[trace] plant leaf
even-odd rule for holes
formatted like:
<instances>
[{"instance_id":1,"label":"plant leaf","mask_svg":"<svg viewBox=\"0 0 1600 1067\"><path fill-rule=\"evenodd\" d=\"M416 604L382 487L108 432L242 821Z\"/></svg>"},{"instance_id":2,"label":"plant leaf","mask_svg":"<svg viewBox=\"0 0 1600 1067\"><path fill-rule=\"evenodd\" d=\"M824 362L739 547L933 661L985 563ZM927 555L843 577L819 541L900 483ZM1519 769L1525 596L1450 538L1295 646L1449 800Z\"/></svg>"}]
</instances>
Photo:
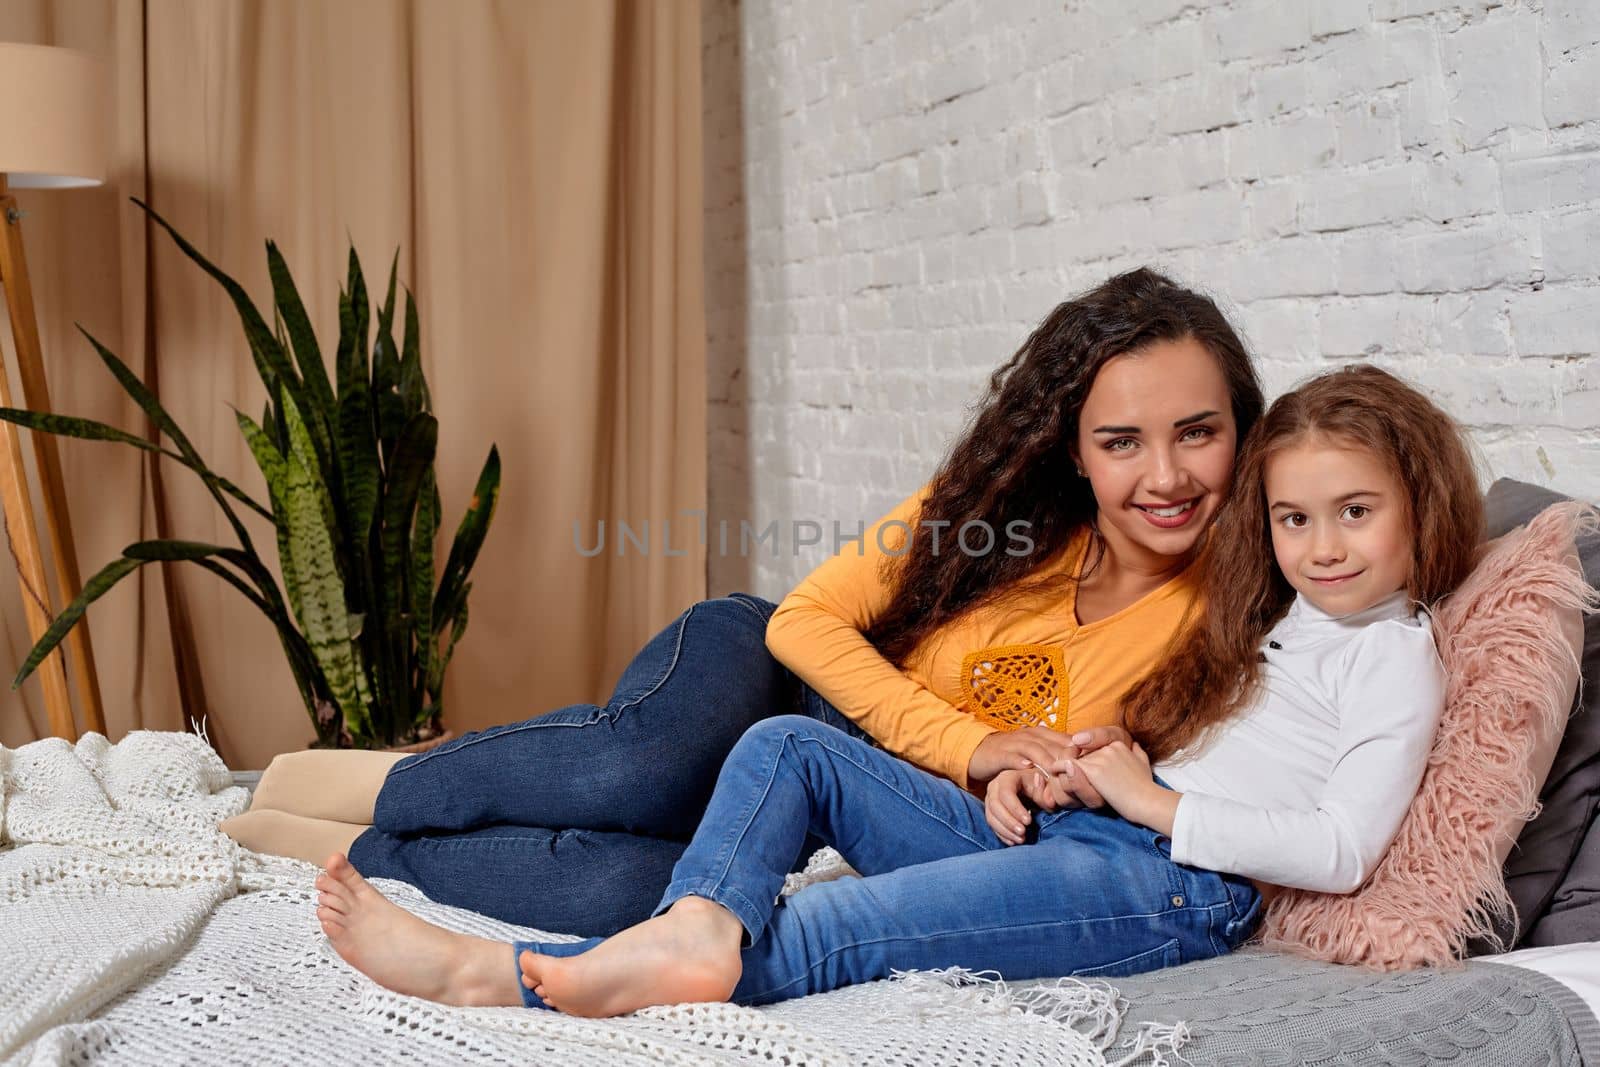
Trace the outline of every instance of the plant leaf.
<instances>
[{"instance_id":1,"label":"plant leaf","mask_svg":"<svg viewBox=\"0 0 1600 1067\"><path fill-rule=\"evenodd\" d=\"M284 389L305 411L309 407L306 388L257 308L241 285L215 265L177 232L175 228L145 202L134 196L133 202L143 209L172 237L184 254L214 278L226 291L238 312L245 335L260 377L270 390L275 383L281 383ZM313 440L319 442L319 464L328 454L331 444L325 439L318 441L317 425L310 426Z\"/></svg>"},{"instance_id":2,"label":"plant leaf","mask_svg":"<svg viewBox=\"0 0 1600 1067\"><path fill-rule=\"evenodd\" d=\"M344 508L344 540L351 557L353 571L364 572L370 534L378 510L382 476L364 356L355 342L355 313L348 296L342 296L340 303L341 335L339 354L338 449Z\"/></svg>"},{"instance_id":3,"label":"plant leaf","mask_svg":"<svg viewBox=\"0 0 1600 1067\"><path fill-rule=\"evenodd\" d=\"M223 510L242 546L253 555L254 551L248 532L222 496L223 481L206 466L190 441L141 380L114 354L80 326L80 330L122 386L156 424L177 446L186 464L201 475L213 498ZM263 513L264 509L251 501L250 506Z\"/></svg>"},{"instance_id":4,"label":"plant leaf","mask_svg":"<svg viewBox=\"0 0 1600 1067\"><path fill-rule=\"evenodd\" d=\"M432 467L437 445L438 421L424 412L407 421L391 459L382 503L380 565L384 636L389 644L385 690L391 699L390 712L411 723L419 709L414 700L409 612L412 596L412 547L410 543L414 515L424 478Z\"/></svg>"},{"instance_id":5,"label":"plant leaf","mask_svg":"<svg viewBox=\"0 0 1600 1067\"><path fill-rule=\"evenodd\" d=\"M266 431L241 412L236 411L236 420L267 483L274 516L274 523L280 564L279 569L290 607L296 620L302 620L302 608L298 587L294 580L294 570L285 562L289 556L288 525L275 517L286 515L287 460L272 442Z\"/></svg>"},{"instance_id":6,"label":"plant leaf","mask_svg":"<svg viewBox=\"0 0 1600 1067\"><path fill-rule=\"evenodd\" d=\"M89 606L124 577L141 566L144 561L125 558L119 558L106 565L86 583L77 597L55 618L28 655L12 682L13 690L19 687L55 648L84 614Z\"/></svg>"},{"instance_id":7,"label":"plant leaf","mask_svg":"<svg viewBox=\"0 0 1600 1067\"><path fill-rule=\"evenodd\" d=\"M370 312L367 289L357 253L353 246L349 250L347 284L354 321L356 350L362 354L363 368L363 376L366 377L365 362L366 358L365 353L370 326Z\"/></svg>"},{"instance_id":8,"label":"plant leaf","mask_svg":"<svg viewBox=\"0 0 1600 1067\"><path fill-rule=\"evenodd\" d=\"M335 406L333 391L314 330L286 263L274 241L267 244L269 274L273 285L276 307L284 322L303 381L318 417L324 424L324 432L331 441Z\"/></svg>"},{"instance_id":9,"label":"plant leaf","mask_svg":"<svg viewBox=\"0 0 1600 1067\"><path fill-rule=\"evenodd\" d=\"M177 539L159 539L132 543L123 550L123 557L148 561L169 561L192 560L213 556L232 557L236 558L240 555L239 550L214 544Z\"/></svg>"},{"instance_id":10,"label":"plant leaf","mask_svg":"<svg viewBox=\"0 0 1600 1067\"><path fill-rule=\"evenodd\" d=\"M401 370L399 353L395 347L393 332L394 303L396 288L397 250L389 281L385 304L380 310L378 331L374 343L372 366L372 396L377 419L378 436L386 467L391 462L408 414L398 391Z\"/></svg>"},{"instance_id":11,"label":"plant leaf","mask_svg":"<svg viewBox=\"0 0 1600 1067\"><path fill-rule=\"evenodd\" d=\"M168 452L149 440L96 421L81 418L14 408L0 408L0 419L20 425L35 431L82 439L124 443L143 450L162 452L180 460L184 457L176 453Z\"/></svg>"},{"instance_id":12,"label":"plant leaf","mask_svg":"<svg viewBox=\"0 0 1600 1067\"><path fill-rule=\"evenodd\" d=\"M89 606L125 576L146 563L166 561L194 561L224 578L271 618L275 615L266 599L237 575L214 561L211 557L219 557L242 568L250 561L238 548L172 539L137 542L126 547L121 558L111 561L86 584L78 597L54 620L29 655L13 682L13 689L21 684L65 636L83 615Z\"/></svg>"},{"instance_id":13,"label":"plant leaf","mask_svg":"<svg viewBox=\"0 0 1600 1067\"><path fill-rule=\"evenodd\" d=\"M430 465L424 473L418 497L415 523L411 538L411 578L410 603L413 645L416 657L415 678L412 684L413 706L416 710L413 726L418 728L433 716L428 701L423 699L434 653L434 636L432 628L432 593L434 580L434 543L439 525L440 503L434 468Z\"/></svg>"},{"instance_id":14,"label":"plant leaf","mask_svg":"<svg viewBox=\"0 0 1600 1067\"><path fill-rule=\"evenodd\" d=\"M406 565L413 517L424 479L431 469L436 452L438 427L437 420L429 414L420 413L408 421L398 443L383 500L382 532L383 572L390 583L385 591L386 625L398 625L401 614L410 603L410 592L401 578Z\"/></svg>"},{"instance_id":15,"label":"plant leaf","mask_svg":"<svg viewBox=\"0 0 1600 1067\"><path fill-rule=\"evenodd\" d=\"M198 474L210 485L226 492L264 517L270 519L270 513L250 496L231 482L213 473L197 460L193 461L182 454L170 451L144 438L92 420L49 413L34 412L26 409L0 408L0 420L11 422L35 431L79 439L105 441L125 444L173 459Z\"/></svg>"},{"instance_id":16,"label":"plant leaf","mask_svg":"<svg viewBox=\"0 0 1600 1067\"><path fill-rule=\"evenodd\" d=\"M235 573L215 562L215 556L239 566L242 554L238 549L205 543L173 539L139 541L128 546L123 551L123 557L143 562L162 561L186 561L199 563L226 580L271 618L273 614L270 604L259 593Z\"/></svg>"},{"instance_id":17,"label":"plant leaf","mask_svg":"<svg viewBox=\"0 0 1600 1067\"><path fill-rule=\"evenodd\" d=\"M236 421L262 473L269 490L269 495L275 511L282 497L286 474L285 457L273 443L265 430L247 415L236 410Z\"/></svg>"},{"instance_id":18,"label":"plant leaf","mask_svg":"<svg viewBox=\"0 0 1600 1067\"><path fill-rule=\"evenodd\" d=\"M406 314L404 347L401 358L399 388L408 415L421 411L431 410L431 400L420 357L420 326L414 301L408 288L406 294Z\"/></svg>"},{"instance_id":19,"label":"plant leaf","mask_svg":"<svg viewBox=\"0 0 1600 1067\"><path fill-rule=\"evenodd\" d=\"M391 265L391 270L388 280L385 299L379 310L379 325L374 347L374 380L380 380L386 372L379 369L386 362L390 368L398 367L398 353L395 347L393 337L393 329L399 250L397 247Z\"/></svg>"},{"instance_id":20,"label":"plant leaf","mask_svg":"<svg viewBox=\"0 0 1600 1067\"><path fill-rule=\"evenodd\" d=\"M351 638L343 581L338 571L332 540L326 518L326 491L313 468L309 435L293 403L284 405L291 443L286 472L286 504L290 533L290 558L286 566L293 567L302 605L301 623L315 659L323 671L331 695L352 738L371 738L371 695L357 650Z\"/></svg>"},{"instance_id":21,"label":"plant leaf","mask_svg":"<svg viewBox=\"0 0 1600 1067\"><path fill-rule=\"evenodd\" d=\"M455 617L457 605L466 595L466 581L484 540L496 506L500 487L500 462L497 447L492 446L476 485L471 503L456 531L433 606L434 625L437 629Z\"/></svg>"},{"instance_id":22,"label":"plant leaf","mask_svg":"<svg viewBox=\"0 0 1600 1067\"><path fill-rule=\"evenodd\" d=\"M347 596L352 607L359 605L364 612L377 611L380 595L372 562L378 551L378 517L383 489L383 477L364 345L358 333L357 312L350 293L341 293L340 304L338 443L340 462L343 538L347 556ZM377 625L365 629L359 641L364 663L371 669L376 713L386 716L393 700L387 689L389 647ZM352 281L359 281L359 264L352 251Z\"/></svg>"},{"instance_id":23,"label":"plant leaf","mask_svg":"<svg viewBox=\"0 0 1600 1067\"><path fill-rule=\"evenodd\" d=\"M124 549L124 557L137 560L141 563L160 560L193 562L225 580L272 620L303 701L310 712L320 692L327 688L321 672L303 636L263 597L240 576L217 561L216 556L242 568L245 561L240 551L229 547L175 540L137 542ZM321 724L314 721L314 726L322 733Z\"/></svg>"},{"instance_id":24,"label":"plant leaf","mask_svg":"<svg viewBox=\"0 0 1600 1067\"><path fill-rule=\"evenodd\" d=\"M462 588L458 610L451 620L451 633L443 655L437 658L437 672L430 677L430 693L442 693L442 680L457 644L466 631L468 620L468 599L471 589L471 582Z\"/></svg>"},{"instance_id":25,"label":"plant leaf","mask_svg":"<svg viewBox=\"0 0 1600 1067\"><path fill-rule=\"evenodd\" d=\"M266 614L281 630L280 616L262 594L233 572L215 563L213 557L219 558L248 573L249 557L237 548L179 539L162 539L137 542L123 549L123 557L143 561L186 561L200 563L232 584Z\"/></svg>"},{"instance_id":26,"label":"plant leaf","mask_svg":"<svg viewBox=\"0 0 1600 1067\"><path fill-rule=\"evenodd\" d=\"M364 531L375 513L381 478L381 466L376 445L373 403L362 336L364 326L358 319L358 311L351 296L343 293L340 300L340 338L337 362L339 395L339 450L344 479L344 493L362 520L356 525ZM353 265L358 280L360 267Z\"/></svg>"}]
</instances>

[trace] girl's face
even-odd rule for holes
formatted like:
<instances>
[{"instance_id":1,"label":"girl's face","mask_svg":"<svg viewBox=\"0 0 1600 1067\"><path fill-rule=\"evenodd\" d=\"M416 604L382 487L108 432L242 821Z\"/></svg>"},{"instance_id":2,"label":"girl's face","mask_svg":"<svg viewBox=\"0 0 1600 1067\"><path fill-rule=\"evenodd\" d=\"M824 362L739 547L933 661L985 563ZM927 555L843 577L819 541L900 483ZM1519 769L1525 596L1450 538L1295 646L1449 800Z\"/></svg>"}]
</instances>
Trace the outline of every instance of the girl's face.
<instances>
[{"instance_id":1,"label":"girl's face","mask_svg":"<svg viewBox=\"0 0 1600 1067\"><path fill-rule=\"evenodd\" d=\"M1371 451L1313 437L1272 454L1265 462L1264 479L1272 541L1278 567L1295 590L1325 612L1340 616L1362 611L1408 585L1412 567L1412 538L1403 485Z\"/></svg>"},{"instance_id":2,"label":"girl's face","mask_svg":"<svg viewBox=\"0 0 1600 1067\"><path fill-rule=\"evenodd\" d=\"M1236 446L1236 432L1229 387L1216 359L1197 341L1187 338L1172 342L1157 342L1109 360L1097 374L1080 413L1076 459L1092 486L1098 509L1098 526L1118 564L1152 572L1164 571L1185 560L1209 525L1231 482Z\"/></svg>"}]
</instances>

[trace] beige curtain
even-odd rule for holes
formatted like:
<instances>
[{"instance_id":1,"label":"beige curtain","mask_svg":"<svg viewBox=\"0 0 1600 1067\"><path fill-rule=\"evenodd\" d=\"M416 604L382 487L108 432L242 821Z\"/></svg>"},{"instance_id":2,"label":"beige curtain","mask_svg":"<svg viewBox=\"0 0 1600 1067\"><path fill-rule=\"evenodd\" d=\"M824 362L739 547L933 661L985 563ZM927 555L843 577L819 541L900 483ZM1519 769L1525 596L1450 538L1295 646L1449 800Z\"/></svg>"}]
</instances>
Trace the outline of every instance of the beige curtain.
<instances>
[{"instance_id":1,"label":"beige curtain","mask_svg":"<svg viewBox=\"0 0 1600 1067\"><path fill-rule=\"evenodd\" d=\"M140 195L267 305L264 240L278 241L330 352L348 238L377 289L398 247L400 279L418 295L425 364L441 429L437 467L445 508L441 560L492 442L504 462L500 507L474 573L470 626L446 677L447 724L459 732L603 696L632 652L658 627L704 593L705 551L678 513L705 507L704 315L701 258L699 2L512 0L0 0L0 39L66 45L102 56L115 84L115 164L105 189L19 194L54 407L143 432L144 415L124 396L72 326L80 322L144 376L216 471L266 497L229 405L258 414L265 398L227 299L126 201ZM187 716L204 717L211 737L233 767L261 766L273 753L302 747L313 735L269 623L233 590L198 568L143 569L96 605L89 614L110 731L183 728ZM80 564L87 577L132 541L161 535L228 543L232 533L199 482L178 466L152 467L121 445L61 442ZM10 676L29 648L13 566L0 565L0 675ZM0 742L12 745L44 735L42 696L33 682L0 695ZM615 554L615 520L650 521L652 548ZM590 546L599 520L607 520L607 551L591 558L577 552L574 523ZM270 530L257 521L251 537L272 562ZM661 521L674 520L673 556L661 552Z\"/></svg>"}]
</instances>

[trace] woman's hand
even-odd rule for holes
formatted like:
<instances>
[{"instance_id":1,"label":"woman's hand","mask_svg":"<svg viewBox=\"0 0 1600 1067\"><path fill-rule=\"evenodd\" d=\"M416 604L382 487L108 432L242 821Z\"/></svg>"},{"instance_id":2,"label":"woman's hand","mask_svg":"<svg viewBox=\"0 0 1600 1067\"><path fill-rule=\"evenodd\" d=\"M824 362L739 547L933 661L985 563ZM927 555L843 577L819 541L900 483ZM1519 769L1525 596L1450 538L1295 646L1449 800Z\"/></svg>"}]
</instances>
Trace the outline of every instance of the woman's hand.
<instances>
[{"instance_id":1,"label":"woman's hand","mask_svg":"<svg viewBox=\"0 0 1600 1067\"><path fill-rule=\"evenodd\" d=\"M986 783L1005 770L1035 766L1054 773L1058 765L1119 740L1131 745L1131 736L1121 726L1104 726L1079 731L1069 736L1041 725L1013 731L997 731L985 737L969 759L968 778L975 785ZM1101 803L1096 795L1092 804L1084 797L1085 806L1097 807Z\"/></svg>"},{"instance_id":2,"label":"woman's hand","mask_svg":"<svg viewBox=\"0 0 1600 1067\"><path fill-rule=\"evenodd\" d=\"M978 786L989 781L1002 771L1039 767L1052 772L1061 764L1116 741L1131 744L1134 740L1121 726L1101 726L1079 731L1070 737L1046 726L1030 726L1021 730L997 731L980 741L967 762L967 780ZM1064 798L1074 798L1085 807L1097 809L1103 802L1091 785L1086 796L1071 788L1063 788L1059 794Z\"/></svg>"},{"instance_id":3,"label":"woman's hand","mask_svg":"<svg viewBox=\"0 0 1600 1067\"><path fill-rule=\"evenodd\" d=\"M1031 768L1027 770L1011 769L1003 770L990 780L985 796L985 814L987 823L1000 841L1007 846L1023 843L1031 815L1022 799L1026 777L1038 773Z\"/></svg>"}]
</instances>

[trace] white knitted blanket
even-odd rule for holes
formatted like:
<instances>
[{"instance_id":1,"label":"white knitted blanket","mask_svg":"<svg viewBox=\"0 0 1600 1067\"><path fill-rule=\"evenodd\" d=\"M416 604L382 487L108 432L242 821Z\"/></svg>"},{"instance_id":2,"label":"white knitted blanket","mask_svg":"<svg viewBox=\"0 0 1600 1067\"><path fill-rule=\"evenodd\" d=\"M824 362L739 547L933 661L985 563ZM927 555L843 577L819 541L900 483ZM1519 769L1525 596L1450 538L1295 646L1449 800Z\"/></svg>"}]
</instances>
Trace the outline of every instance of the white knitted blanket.
<instances>
[{"instance_id":1,"label":"white knitted blanket","mask_svg":"<svg viewBox=\"0 0 1600 1067\"><path fill-rule=\"evenodd\" d=\"M745 1062L804 1064L1003 1064L1104 1065L1107 1048L1123 1063L1163 1061L1184 1028L1118 1037L1123 1004L1110 987L1067 980L1020 990L958 972L913 974L755 1010L722 1004L653 1009L619 1020L592 1021L525 1009L455 1009L387 992L335 956L314 920L313 866L246 852L217 830L217 822L246 808L248 798L205 742L188 734L136 732L115 745L92 733L75 745L53 739L0 751L0 1062L17 1064L395 1062L434 1063L695 1064ZM433 903L405 884L380 880L377 886L406 908L442 926L491 938L564 940Z\"/></svg>"}]
</instances>

